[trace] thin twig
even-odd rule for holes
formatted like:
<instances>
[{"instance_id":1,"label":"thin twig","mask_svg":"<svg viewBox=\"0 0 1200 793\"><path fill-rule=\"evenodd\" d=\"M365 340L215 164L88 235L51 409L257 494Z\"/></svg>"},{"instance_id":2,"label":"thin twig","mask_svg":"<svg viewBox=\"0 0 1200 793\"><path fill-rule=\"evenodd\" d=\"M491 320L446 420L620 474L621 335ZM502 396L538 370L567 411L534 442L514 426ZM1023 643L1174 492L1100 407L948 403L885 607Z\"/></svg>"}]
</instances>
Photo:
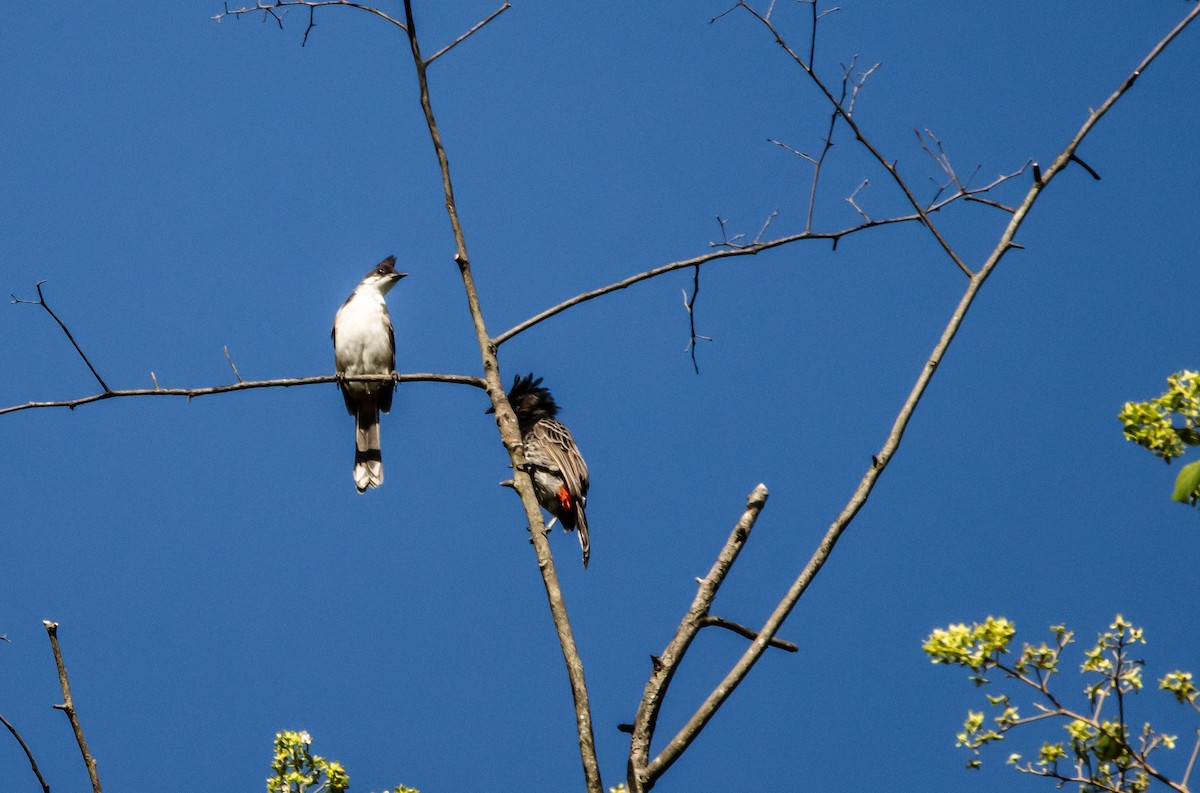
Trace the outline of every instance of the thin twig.
<instances>
[{"instance_id":1,"label":"thin twig","mask_svg":"<svg viewBox=\"0 0 1200 793\"><path fill-rule=\"evenodd\" d=\"M869 179L864 179L845 200L868 222L872 222L870 216L855 202L855 198L863 188L869 186Z\"/></svg>"},{"instance_id":2,"label":"thin twig","mask_svg":"<svg viewBox=\"0 0 1200 793\"><path fill-rule=\"evenodd\" d=\"M704 336L697 334L696 329L694 308L699 289L700 266L696 265L694 273L692 295L689 297L685 289L683 294L685 309L688 315L690 327L690 337L685 351L690 351L692 361L695 373L700 374L696 354L697 340L712 341L711 337Z\"/></svg>"},{"instance_id":3,"label":"thin twig","mask_svg":"<svg viewBox=\"0 0 1200 793\"><path fill-rule=\"evenodd\" d=\"M0 715L0 721L10 732L19 744L26 756L33 772L42 788L44 793L50 793L50 787L43 777L39 769L35 759L30 749L14 726L2 715Z\"/></svg>"},{"instance_id":4,"label":"thin twig","mask_svg":"<svg viewBox=\"0 0 1200 793\"><path fill-rule=\"evenodd\" d=\"M1188 785L1188 781L1196 763L1197 755L1200 751L1200 729L1196 729L1197 740L1194 746L1184 774L1182 778L1181 783L1185 789Z\"/></svg>"},{"instance_id":5,"label":"thin twig","mask_svg":"<svg viewBox=\"0 0 1200 793\"><path fill-rule=\"evenodd\" d=\"M774 248L805 240L832 240L835 247L841 238L877 227L920 221L920 215L913 214L866 222L832 232L815 232L809 230L768 241L751 244L738 244L734 241L744 235L735 235L731 241L725 233L725 221L718 216L724 238L723 243L714 243L720 250L659 266L596 289L576 295L525 320L494 338L493 342L498 346L515 336L544 321L577 305L676 270L732 256L753 255ZM990 184L963 194L952 195L931 207L927 212L937 212L956 201L970 198L987 192L1023 173L1033 162L1028 160L1018 171L1000 176Z\"/></svg>"},{"instance_id":6,"label":"thin twig","mask_svg":"<svg viewBox=\"0 0 1200 793\"><path fill-rule=\"evenodd\" d=\"M887 160L876 147L872 144L852 117L850 109L836 99L816 72L811 63L807 63L789 45L771 21L765 18L743 0L738 5L760 21L774 37L776 42L809 77L854 133L856 138L890 175L943 250L963 273L970 278L973 274L933 223L925 209L916 198L897 169L895 162Z\"/></svg>"},{"instance_id":7,"label":"thin twig","mask_svg":"<svg viewBox=\"0 0 1200 793\"><path fill-rule=\"evenodd\" d=\"M305 42L313 24L311 15L316 7L335 6L341 6L361 10L381 18L403 30L405 25L378 8L347 0L273 0L269 2L257 1L255 6L248 6L230 9L226 3L225 11L212 17L218 23L228 16L239 18L240 16L261 11L274 17L282 30L282 21L273 9L294 6L308 7L310 12L310 22L305 34Z\"/></svg>"},{"instance_id":8,"label":"thin twig","mask_svg":"<svg viewBox=\"0 0 1200 793\"><path fill-rule=\"evenodd\" d=\"M231 357L227 346L224 346L224 353L231 367L239 384L243 382L239 372Z\"/></svg>"},{"instance_id":9,"label":"thin twig","mask_svg":"<svg viewBox=\"0 0 1200 793\"><path fill-rule=\"evenodd\" d=\"M67 716L74 732L77 743L88 771L93 793L102 793L95 760L88 748L86 740L73 703L66 668L62 656L57 636L58 623L44 619L43 624L48 634L57 669L64 700L62 704L53 707L62 710Z\"/></svg>"},{"instance_id":10,"label":"thin twig","mask_svg":"<svg viewBox=\"0 0 1200 793\"><path fill-rule=\"evenodd\" d=\"M774 210L765 220L759 232L754 239L754 244L759 244L763 236L767 231L771 223L779 215L779 210Z\"/></svg>"},{"instance_id":11,"label":"thin twig","mask_svg":"<svg viewBox=\"0 0 1200 793\"><path fill-rule=\"evenodd\" d=\"M261 388L303 386L339 382L439 382L467 385L486 390L486 385L482 378L467 375L424 373L408 373L391 375L327 375L299 378L289 378L258 381L240 381L234 384L193 388L160 388L155 380L155 388L148 389L111 390L101 393L69 400L34 402L0 408L0 415L24 410L42 408L64 408L73 409L79 406L108 399L131 397L183 397L188 399L215 394Z\"/></svg>"},{"instance_id":12,"label":"thin twig","mask_svg":"<svg viewBox=\"0 0 1200 793\"><path fill-rule=\"evenodd\" d=\"M611 284L572 297L525 320L495 337L493 341L499 345L534 326L574 306L672 271L730 257L754 255L764 251L806 239L818 239L833 240L873 227L919 220L916 214L865 223L834 232L803 232L760 243L735 247L728 247L688 259L669 263L631 276Z\"/></svg>"},{"instance_id":13,"label":"thin twig","mask_svg":"<svg viewBox=\"0 0 1200 793\"><path fill-rule=\"evenodd\" d=\"M498 9L487 17L475 25L452 42L441 49L424 61L427 67L444 54L448 52L489 23L502 13L510 8L510 3L505 0L504 4Z\"/></svg>"},{"instance_id":14,"label":"thin twig","mask_svg":"<svg viewBox=\"0 0 1200 793\"><path fill-rule=\"evenodd\" d=\"M42 286L46 281L37 281L36 287L38 295L38 301L20 299L10 293L13 304L21 304L40 305L55 320L72 344L101 387L106 392L111 391L82 350L65 324L47 304L43 295Z\"/></svg>"},{"instance_id":15,"label":"thin twig","mask_svg":"<svg viewBox=\"0 0 1200 793\"><path fill-rule=\"evenodd\" d=\"M786 144L771 138L768 138L768 142L780 147L814 164L817 162L813 157Z\"/></svg>"},{"instance_id":16,"label":"thin twig","mask_svg":"<svg viewBox=\"0 0 1200 793\"><path fill-rule=\"evenodd\" d=\"M1100 175L1085 162L1077 156L1074 152L1070 157L1071 161L1076 163L1082 167L1088 174L1092 176L1094 180L1099 181L1101 180Z\"/></svg>"},{"instance_id":17,"label":"thin twig","mask_svg":"<svg viewBox=\"0 0 1200 793\"><path fill-rule=\"evenodd\" d=\"M301 46L305 47L311 31L315 26L315 6L309 5L309 21L304 33Z\"/></svg>"},{"instance_id":18,"label":"thin twig","mask_svg":"<svg viewBox=\"0 0 1200 793\"><path fill-rule=\"evenodd\" d=\"M825 160L833 146L833 138L838 118L838 113L831 113L829 126L823 141L822 151L814 162L814 169L811 182L809 199L805 225L805 231L811 231L814 217L816 200L819 182ZM843 97L845 92L845 88L843 84Z\"/></svg>"},{"instance_id":19,"label":"thin twig","mask_svg":"<svg viewBox=\"0 0 1200 793\"><path fill-rule=\"evenodd\" d=\"M738 623L719 617L708 615L702 621L703 626L721 627L751 640L757 639L758 634L749 628ZM794 653L799 649L797 644L775 637L768 640L768 646Z\"/></svg>"}]
</instances>

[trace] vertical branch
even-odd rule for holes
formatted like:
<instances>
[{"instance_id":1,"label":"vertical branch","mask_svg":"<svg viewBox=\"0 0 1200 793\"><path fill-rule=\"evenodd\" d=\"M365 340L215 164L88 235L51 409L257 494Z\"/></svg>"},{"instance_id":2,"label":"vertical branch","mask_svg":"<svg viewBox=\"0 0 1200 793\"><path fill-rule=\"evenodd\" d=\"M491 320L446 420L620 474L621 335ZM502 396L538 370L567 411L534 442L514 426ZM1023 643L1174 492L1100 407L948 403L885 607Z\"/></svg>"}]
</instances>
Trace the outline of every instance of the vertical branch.
<instances>
[{"instance_id":1,"label":"vertical branch","mask_svg":"<svg viewBox=\"0 0 1200 793\"><path fill-rule=\"evenodd\" d=\"M699 374L699 370L696 352L697 344L699 340L711 341L711 337L704 336L697 334L694 309L699 290L700 266L696 265L694 270L693 289L691 296L689 297L686 290L683 291L685 309L688 315L690 327L690 336L687 348L690 353L695 374Z\"/></svg>"},{"instance_id":2,"label":"vertical branch","mask_svg":"<svg viewBox=\"0 0 1200 793\"><path fill-rule=\"evenodd\" d=\"M62 711L67 715L89 774L93 793L102 793L101 786L97 772L95 760L88 748L86 740L75 710L70 690L66 668L62 656L57 636L58 623L47 620L42 622L48 634L58 673L60 684L64 698L63 704L53 706Z\"/></svg>"},{"instance_id":3,"label":"vertical branch","mask_svg":"<svg viewBox=\"0 0 1200 793\"><path fill-rule=\"evenodd\" d=\"M420 102L439 164L447 211L456 244L455 261L459 268L482 359L486 389L491 400L502 441L512 461L514 487L520 495L560 645L562 650L572 692L582 764L588 793L603 793L597 758L588 697L582 661L577 649L546 534L545 524L526 469L524 453L516 420L500 379L496 343L488 334L471 268L464 234L456 205L448 160L433 112L427 76L428 62L421 55L412 8L412 0L404 0L407 35L419 84Z\"/></svg>"}]
</instances>

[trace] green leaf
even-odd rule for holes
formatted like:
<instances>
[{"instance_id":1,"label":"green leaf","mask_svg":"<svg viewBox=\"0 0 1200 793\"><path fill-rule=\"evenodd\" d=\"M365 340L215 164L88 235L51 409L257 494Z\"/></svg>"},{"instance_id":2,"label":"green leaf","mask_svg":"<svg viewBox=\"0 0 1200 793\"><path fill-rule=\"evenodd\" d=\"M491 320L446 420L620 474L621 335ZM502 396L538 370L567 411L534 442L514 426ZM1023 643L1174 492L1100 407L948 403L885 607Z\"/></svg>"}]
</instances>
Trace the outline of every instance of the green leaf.
<instances>
[{"instance_id":1,"label":"green leaf","mask_svg":"<svg viewBox=\"0 0 1200 793\"><path fill-rule=\"evenodd\" d=\"M1172 500L1190 504L1194 499L1197 487L1200 486L1200 461L1195 461L1183 467L1176 480Z\"/></svg>"}]
</instances>

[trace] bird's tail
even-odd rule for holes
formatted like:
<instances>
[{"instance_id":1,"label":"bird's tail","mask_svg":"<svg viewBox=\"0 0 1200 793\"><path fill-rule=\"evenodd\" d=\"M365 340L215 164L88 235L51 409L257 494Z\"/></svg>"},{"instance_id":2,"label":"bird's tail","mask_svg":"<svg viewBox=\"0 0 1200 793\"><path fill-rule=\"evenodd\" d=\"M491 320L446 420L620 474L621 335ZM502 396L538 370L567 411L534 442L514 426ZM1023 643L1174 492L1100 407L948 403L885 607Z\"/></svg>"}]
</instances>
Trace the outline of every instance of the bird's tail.
<instances>
[{"instance_id":1,"label":"bird's tail","mask_svg":"<svg viewBox=\"0 0 1200 793\"><path fill-rule=\"evenodd\" d=\"M590 541L583 499L578 499L574 505L576 522L576 527L582 551L583 565L586 570L590 556Z\"/></svg>"},{"instance_id":2,"label":"bird's tail","mask_svg":"<svg viewBox=\"0 0 1200 793\"><path fill-rule=\"evenodd\" d=\"M377 405L360 405L356 415L356 443L354 477L357 490L361 493L367 489L380 486L383 482L383 472L379 418Z\"/></svg>"}]
</instances>

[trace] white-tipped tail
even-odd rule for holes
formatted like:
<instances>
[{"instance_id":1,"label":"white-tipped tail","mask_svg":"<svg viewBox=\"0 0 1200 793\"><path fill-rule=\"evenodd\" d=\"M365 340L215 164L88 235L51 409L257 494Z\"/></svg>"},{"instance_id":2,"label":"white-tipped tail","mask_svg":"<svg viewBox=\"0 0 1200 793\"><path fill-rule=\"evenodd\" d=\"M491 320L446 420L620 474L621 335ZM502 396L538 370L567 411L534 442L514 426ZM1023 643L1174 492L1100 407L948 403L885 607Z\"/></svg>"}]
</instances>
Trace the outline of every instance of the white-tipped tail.
<instances>
[{"instance_id":1,"label":"white-tipped tail","mask_svg":"<svg viewBox=\"0 0 1200 793\"><path fill-rule=\"evenodd\" d=\"M369 488L378 487L383 483L383 472L380 431L377 407L373 404L369 406L360 406L356 416L356 444L354 478L357 490L361 493Z\"/></svg>"}]
</instances>

